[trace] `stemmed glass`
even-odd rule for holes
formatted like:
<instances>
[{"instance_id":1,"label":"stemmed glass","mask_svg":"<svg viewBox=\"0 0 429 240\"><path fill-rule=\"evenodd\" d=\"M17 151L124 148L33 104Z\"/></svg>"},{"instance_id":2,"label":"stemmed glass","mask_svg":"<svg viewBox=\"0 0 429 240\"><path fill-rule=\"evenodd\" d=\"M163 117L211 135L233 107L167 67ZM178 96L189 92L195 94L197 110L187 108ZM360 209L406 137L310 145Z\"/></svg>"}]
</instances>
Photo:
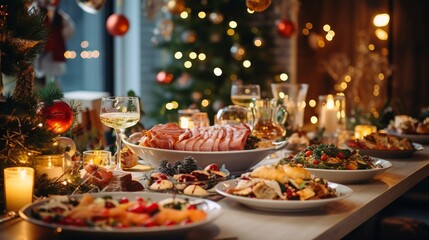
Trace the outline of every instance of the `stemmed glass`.
<instances>
[{"instance_id":1,"label":"stemmed glass","mask_svg":"<svg viewBox=\"0 0 429 240\"><path fill-rule=\"evenodd\" d=\"M116 137L116 146L115 163L116 165L114 171L121 171L121 146L121 137L124 131L124 129L132 126L138 123L140 119L140 110L139 101L138 97L130 97L126 96L122 97L116 97L108 97L102 98L101 102L100 113L100 119L103 124L114 129Z\"/></svg>"},{"instance_id":2,"label":"stemmed glass","mask_svg":"<svg viewBox=\"0 0 429 240\"><path fill-rule=\"evenodd\" d=\"M244 107L250 107L251 102L255 99L260 99L261 95L260 86L256 84L239 85L235 84L231 86L231 100L234 105L238 105Z\"/></svg>"}]
</instances>

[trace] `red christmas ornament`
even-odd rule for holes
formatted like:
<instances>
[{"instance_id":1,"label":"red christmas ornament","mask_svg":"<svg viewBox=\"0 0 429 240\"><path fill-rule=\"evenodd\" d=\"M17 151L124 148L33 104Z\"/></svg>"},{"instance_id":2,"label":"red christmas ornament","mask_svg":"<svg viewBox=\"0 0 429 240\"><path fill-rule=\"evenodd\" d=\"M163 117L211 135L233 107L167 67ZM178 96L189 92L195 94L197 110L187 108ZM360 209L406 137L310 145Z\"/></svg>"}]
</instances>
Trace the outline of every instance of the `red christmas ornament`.
<instances>
[{"instance_id":1,"label":"red christmas ornament","mask_svg":"<svg viewBox=\"0 0 429 240\"><path fill-rule=\"evenodd\" d=\"M106 22L106 28L109 34L113 36L123 36L129 29L129 22L127 18L123 15L119 14L113 14L109 16Z\"/></svg>"},{"instance_id":2,"label":"red christmas ornament","mask_svg":"<svg viewBox=\"0 0 429 240\"><path fill-rule=\"evenodd\" d=\"M157 82L163 84L167 84L171 83L174 77L173 74L165 72L166 71L161 71L157 74L156 78Z\"/></svg>"},{"instance_id":3,"label":"red christmas ornament","mask_svg":"<svg viewBox=\"0 0 429 240\"><path fill-rule=\"evenodd\" d=\"M52 105L43 105L41 111L42 116L45 118L45 124L48 130L58 134L63 133L71 127L73 123L73 111L71 107L66 103L60 100L55 100Z\"/></svg>"},{"instance_id":4,"label":"red christmas ornament","mask_svg":"<svg viewBox=\"0 0 429 240\"><path fill-rule=\"evenodd\" d=\"M270 6L272 1L270 0L246 0L246 6L251 10L252 10L256 12L260 12L264 11Z\"/></svg>"},{"instance_id":5,"label":"red christmas ornament","mask_svg":"<svg viewBox=\"0 0 429 240\"><path fill-rule=\"evenodd\" d=\"M277 29L279 34L284 37L289 38L295 33L295 27L294 23L288 20L280 20L277 25Z\"/></svg>"}]
</instances>

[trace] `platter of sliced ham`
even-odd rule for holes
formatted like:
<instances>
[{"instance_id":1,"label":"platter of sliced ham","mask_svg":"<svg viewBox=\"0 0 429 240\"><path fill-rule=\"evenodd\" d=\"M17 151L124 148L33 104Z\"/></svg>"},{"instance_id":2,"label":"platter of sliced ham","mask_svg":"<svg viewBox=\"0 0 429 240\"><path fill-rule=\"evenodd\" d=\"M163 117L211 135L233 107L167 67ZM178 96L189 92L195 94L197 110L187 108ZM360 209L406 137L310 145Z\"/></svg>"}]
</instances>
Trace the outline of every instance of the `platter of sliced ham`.
<instances>
[{"instance_id":1,"label":"platter of sliced ham","mask_svg":"<svg viewBox=\"0 0 429 240\"><path fill-rule=\"evenodd\" d=\"M260 147L253 149L245 149L246 142L247 138L250 134L250 129L244 125L218 126L212 126L200 128L184 129L177 126L177 124L169 123L167 124L160 124L144 132L131 135L128 139L123 139L124 144L128 147L146 163L155 167L159 166L160 162L165 159L172 163L178 160L182 160L186 157L192 156L200 165L207 165L213 163L224 165L231 173L242 172L246 171L269 155L284 148L287 144L287 141L276 142L264 147Z\"/></svg>"}]
</instances>

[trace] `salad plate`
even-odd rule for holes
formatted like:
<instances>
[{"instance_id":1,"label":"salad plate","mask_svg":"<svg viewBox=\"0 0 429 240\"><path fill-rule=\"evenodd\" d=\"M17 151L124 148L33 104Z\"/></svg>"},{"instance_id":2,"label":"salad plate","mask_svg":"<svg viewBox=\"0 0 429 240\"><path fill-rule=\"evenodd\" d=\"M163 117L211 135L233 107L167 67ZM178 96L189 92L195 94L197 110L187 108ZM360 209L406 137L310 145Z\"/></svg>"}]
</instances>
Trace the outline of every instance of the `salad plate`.
<instances>
[{"instance_id":1,"label":"salad plate","mask_svg":"<svg viewBox=\"0 0 429 240\"><path fill-rule=\"evenodd\" d=\"M136 137L132 139L123 139L123 143L142 159L147 164L149 164L154 167L158 167L161 161L165 158L168 162L173 163L178 160L182 160L187 157L192 156L197 161L199 165L205 166L214 163L218 164L219 166L224 165L232 173L243 172L249 169L271 154L284 148L288 143L287 141L277 142L271 147L253 149L247 150L225 151L187 151L171 150L147 147L139 145L132 140Z\"/></svg>"},{"instance_id":2,"label":"salad plate","mask_svg":"<svg viewBox=\"0 0 429 240\"><path fill-rule=\"evenodd\" d=\"M317 177L323 178L333 182L342 183L357 183L366 182L370 181L378 175L392 166L392 163L386 160L381 159L377 159L373 158L373 164L380 167L376 168L368 169L360 169L354 170L342 169L338 170L332 169L305 168Z\"/></svg>"},{"instance_id":3,"label":"salad plate","mask_svg":"<svg viewBox=\"0 0 429 240\"><path fill-rule=\"evenodd\" d=\"M220 194L226 197L234 200L246 206L254 209L266 211L281 212L304 212L317 210L322 208L339 200L344 199L348 197L352 194L353 190L347 186L331 182L328 183L329 187L336 191L337 197L332 198L309 200L278 200L260 199L241 196L231 194L227 192L227 190L236 186L236 180L232 179L220 183L215 186L215 190Z\"/></svg>"},{"instance_id":4,"label":"salad plate","mask_svg":"<svg viewBox=\"0 0 429 240\"><path fill-rule=\"evenodd\" d=\"M215 220L221 213L221 206L217 203L209 200L187 196L186 198L190 200L198 203L200 209L208 214L204 220L186 224L181 224L170 226L138 227L116 228L109 227L104 228L87 226L81 226L61 225L57 223L51 223L45 222L33 216L32 212L38 207L48 203L49 199L41 200L28 205L22 208L19 212L20 217L26 221L40 226L54 229L61 228L63 232L73 234L89 234L92 236L106 236L125 237L138 236L142 237L149 236L168 236L186 232L198 227L208 224ZM170 198L170 195L158 193L144 192L110 192L106 193L96 193L90 194L95 198L108 196L118 200L122 198L135 199L139 197L156 201L160 201L167 198ZM80 198L84 195L74 195L73 197Z\"/></svg>"}]
</instances>

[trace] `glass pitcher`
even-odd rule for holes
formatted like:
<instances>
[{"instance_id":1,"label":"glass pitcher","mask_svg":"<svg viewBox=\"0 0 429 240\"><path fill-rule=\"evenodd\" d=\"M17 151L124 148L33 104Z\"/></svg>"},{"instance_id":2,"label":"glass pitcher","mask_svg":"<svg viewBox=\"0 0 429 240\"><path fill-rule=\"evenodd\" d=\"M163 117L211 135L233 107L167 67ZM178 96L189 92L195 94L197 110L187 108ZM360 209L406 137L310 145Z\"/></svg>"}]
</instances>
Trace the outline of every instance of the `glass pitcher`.
<instances>
[{"instance_id":1,"label":"glass pitcher","mask_svg":"<svg viewBox=\"0 0 429 240\"><path fill-rule=\"evenodd\" d=\"M286 130L284 126L285 122L287 118L288 114L285 107L278 103L276 99L255 99L251 105L255 120L252 131L252 135L262 139L269 140L274 140L282 138L286 135Z\"/></svg>"}]
</instances>

